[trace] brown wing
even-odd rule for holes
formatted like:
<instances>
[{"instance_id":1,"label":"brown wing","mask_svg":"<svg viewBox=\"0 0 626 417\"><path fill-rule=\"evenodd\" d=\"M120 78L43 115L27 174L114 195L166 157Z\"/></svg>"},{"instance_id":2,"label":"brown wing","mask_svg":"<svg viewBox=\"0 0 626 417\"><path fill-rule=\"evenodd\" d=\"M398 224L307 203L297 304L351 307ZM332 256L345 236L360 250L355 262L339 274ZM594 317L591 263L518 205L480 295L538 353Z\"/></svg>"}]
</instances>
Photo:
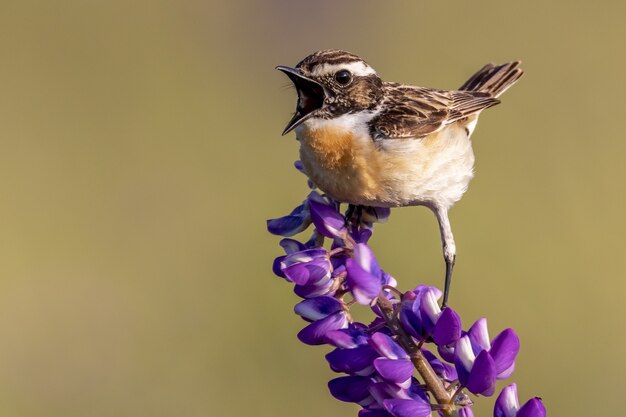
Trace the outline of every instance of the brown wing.
<instances>
[{"instance_id":1,"label":"brown wing","mask_svg":"<svg viewBox=\"0 0 626 417\"><path fill-rule=\"evenodd\" d=\"M419 138L435 132L452 123L500 102L488 93L471 91L454 91L440 90L386 83L386 98L383 104L385 109L370 122L370 128L374 138L383 139Z\"/></svg>"}]
</instances>

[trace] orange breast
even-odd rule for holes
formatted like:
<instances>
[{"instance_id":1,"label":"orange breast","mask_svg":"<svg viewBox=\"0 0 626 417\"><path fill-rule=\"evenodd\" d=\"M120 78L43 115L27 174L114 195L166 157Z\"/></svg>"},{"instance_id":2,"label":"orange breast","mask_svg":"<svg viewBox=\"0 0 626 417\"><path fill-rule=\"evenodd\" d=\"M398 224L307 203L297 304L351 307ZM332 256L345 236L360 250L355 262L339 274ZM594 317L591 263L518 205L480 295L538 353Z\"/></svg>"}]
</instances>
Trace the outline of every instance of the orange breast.
<instances>
[{"instance_id":1,"label":"orange breast","mask_svg":"<svg viewBox=\"0 0 626 417\"><path fill-rule=\"evenodd\" d=\"M377 172L379 168L379 162L378 151L369 137L356 136L352 131L336 127L321 127L316 129L305 128L298 132L298 138L301 143L301 157L306 173L320 189L339 201L357 204L364 204L368 201L375 200L380 187Z\"/></svg>"}]
</instances>

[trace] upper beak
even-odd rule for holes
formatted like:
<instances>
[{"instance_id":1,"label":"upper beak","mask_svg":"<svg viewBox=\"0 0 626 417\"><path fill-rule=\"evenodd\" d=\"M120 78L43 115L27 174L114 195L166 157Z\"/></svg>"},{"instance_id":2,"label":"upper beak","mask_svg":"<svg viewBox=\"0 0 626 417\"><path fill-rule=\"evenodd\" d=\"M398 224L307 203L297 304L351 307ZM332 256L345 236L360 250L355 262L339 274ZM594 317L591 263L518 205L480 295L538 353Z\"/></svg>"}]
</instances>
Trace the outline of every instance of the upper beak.
<instances>
[{"instance_id":1,"label":"upper beak","mask_svg":"<svg viewBox=\"0 0 626 417\"><path fill-rule=\"evenodd\" d=\"M314 111L322 107L324 103L324 99L326 95L324 87L316 81L303 75L299 69L285 66L277 66L276 69L281 71L287 75L294 84L298 95L298 100L295 113L281 134L284 135L288 133L311 116Z\"/></svg>"}]
</instances>

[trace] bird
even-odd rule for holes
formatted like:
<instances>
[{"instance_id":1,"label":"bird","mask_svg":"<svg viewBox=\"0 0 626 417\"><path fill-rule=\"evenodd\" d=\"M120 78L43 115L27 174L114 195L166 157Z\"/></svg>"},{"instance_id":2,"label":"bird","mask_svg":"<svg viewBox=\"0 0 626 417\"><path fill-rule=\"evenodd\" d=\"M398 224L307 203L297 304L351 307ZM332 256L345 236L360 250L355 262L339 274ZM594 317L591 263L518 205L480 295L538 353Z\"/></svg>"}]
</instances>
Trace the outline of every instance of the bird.
<instances>
[{"instance_id":1,"label":"bird","mask_svg":"<svg viewBox=\"0 0 626 417\"><path fill-rule=\"evenodd\" d=\"M456 259L456 247L448 214L449 210L465 193L474 174L475 159L470 138L482 111L499 103L498 97L519 80L523 73L520 60L498 65L490 63L481 68L456 90L436 89L383 81L376 71L362 58L352 53L337 49L315 51L293 66L277 66L292 82L298 94L295 113L283 131L283 136L293 130L300 145L300 158L304 172L321 191L338 202L348 204L349 211L355 207L382 207L425 206L433 211L438 222L446 269L442 307L448 304L452 274Z\"/></svg>"}]
</instances>

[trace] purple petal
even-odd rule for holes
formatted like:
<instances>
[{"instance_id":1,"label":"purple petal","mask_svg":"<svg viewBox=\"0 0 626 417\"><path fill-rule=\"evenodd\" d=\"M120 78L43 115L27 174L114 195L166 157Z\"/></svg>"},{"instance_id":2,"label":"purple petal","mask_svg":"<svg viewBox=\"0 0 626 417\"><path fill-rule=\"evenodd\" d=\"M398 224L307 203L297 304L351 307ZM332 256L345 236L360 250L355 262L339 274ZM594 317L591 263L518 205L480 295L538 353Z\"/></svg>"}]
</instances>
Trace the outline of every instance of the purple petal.
<instances>
[{"instance_id":1,"label":"purple petal","mask_svg":"<svg viewBox=\"0 0 626 417\"><path fill-rule=\"evenodd\" d=\"M383 400L390 398L394 398L394 396L389 392L388 387L391 385L395 386L396 391L399 387L397 385L393 384L389 384L385 382L377 382L370 385L369 390L370 393L375 400L377 404L381 407L383 406Z\"/></svg>"},{"instance_id":2,"label":"purple petal","mask_svg":"<svg viewBox=\"0 0 626 417\"><path fill-rule=\"evenodd\" d=\"M396 286L397 288L397 281L389 274L384 271L382 271L382 282L384 285L388 285L395 288Z\"/></svg>"},{"instance_id":3,"label":"purple petal","mask_svg":"<svg viewBox=\"0 0 626 417\"><path fill-rule=\"evenodd\" d=\"M283 269L283 272L287 279L297 285L310 285L331 277L331 267L330 262L326 259L315 259L308 262L301 262L290 265Z\"/></svg>"},{"instance_id":4,"label":"purple petal","mask_svg":"<svg viewBox=\"0 0 626 417\"><path fill-rule=\"evenodd\" d=\"M499 379L501 380L509 378L513 373L515 369L515 363L513 363L510 367L501 372L497 374L497 379Z\"/></svg>"},{"instance_id":5,"label":"purple petal","mask_svg":"<svg viewBox=\"0 0 626 417\"><path fill-rule=\"evenodd\" d=\"M475 362L475 358L469 338L467 335L460 338L456 345L454 355L454 362L460 381L463 385L467 385L467 380Z\"/></svg>"},{"instance_id":6,"label":"purple petal","mask_svg":"<svg viewBox=\"0 0 626 417\"><path fill-rule=\"evenodd\" d=\"M294 167L299 171L303 173L304 173L304 168L302 162L300 160L296 160L295 162L294 160Z\"/></svg>"},{"instance_id":7,"label":"purple petal","mask_svg":"<svg viewBox=\"0 0 626 417\"><path fill-rule=\"evenodd\" d=\"M462 330L461 319L455 311L448 307L439 315L437 322L433 330L432 335L434 342L438 345L449 345L455 343L460 339Z\"/></svg>"},{"instance_id":8,"label":"purple petal","mask_svg":"<svg viewBox=\"0 0 626 417\"><path fill-rule=\"evenodd\" d=\"M302 251L306 249L305 245L298 241L294 239L287 238L283 238L279 243L281 247L282 247L286 254L290 254L296 252Z\"/></svg>"},{"instance_id":9,"label":"purple petal","mask_svg":"<svg viewBox=\"0 0 626 417\"><path fill-rule=\"evenodd\" d=\"M382 285L379 277L373 275L364 270L358 263L351 259L346 259L346 265L347 275L346 282L348 287L355 299L359 304L368 305L372 303L378 296L382 288Z\"/></svg>"},{"instance_id":10,"label":"purple petal","mask_svg":"<svg viewBox=\"0 0 626 417\"><path fill-rule=\"evenodd\" d=\"M377 277L381 277L381 270L375 257L371 249L364 243L360 243L355 245L353 253L353 258L359 265L363 269L367 272Z\"/></svg>"},{"instance_id":11,"label":"purple petal","mask_svg":"<svg viewBox=\"0 0 626 417\"><path fill-rule=\"evenodd\" d=\"M347 402L358 403L370 396L368 388L372 382L370 378L361 376L343 376L329 381L328 386L331 393L336 399Z\"/></svg>"},{"instance_id":12,"label":"purple petal","mask_svg":"<svg viewBox=\"0 0 626 417\"><path fill-rule=\"evenodd\" d=\"M496 336L492 343L492 346L489 352L494 360L497 374L503 373L511 368L520 349L520 343L519 338L512 328L506 329Z\"/></svg>"},{"instance_id":13,"label":"purple petal","mask_svg":"<svg viewBox=\"0 0 626 417\"><path fill-rule=\"evenodd\" d=\"M441 298L442 294L441 290L435 287L423 285L424 284L419 284L412 292L416 295L416 299L420 299L425 291L432 291L435 296L437 300Z\"/></svg>"},{"instance_id":14,"label":"purple petal","mask_svg":"<svg viewBox=\"0 0 626 417\"><path fill-rule=\"evenodd\" d=\"M429 417L431 414L431 408L429 403L422 401L398 399L388 399L383 402L386 409L395 417Z\"/></svg>"},{"instance_id":15,"label":"purple petal","mask_svg":"<svg viewBox=\"0 0 626 417\"><path fill-rule=\"evenodd\" d=\"M276 258L275 259L272 266L273 273L279 277L283 278L287 278L286 277L282 271L282 266L286 257L287 256L280 256Z\"/></svg>"},{"instance_id":16,"label":"purple petal","mask_svg":"<svg viewBox=\"0 0 626 417\"><path fill-rule=\"evenodd\" d=\"M441 311L434 293L430 290L426 290L428 291L423 292L420 298L419 307L419 313L422 319L425 329L428 334L431 334L435 324L437 321Z\"/></svg>"},{"instance_id":17,"label":"purple petal","mask_svg":"<svg viewBox=\"0 0 626 417\"><path fill-rule=\"evenodd\" d=\"M443 360L450 363L454 363L455 351L455 345L443 346L445 345L440 345L436 347L439 354Z\"/></svg>"},{"instance_id":18,"label":"purple petal","mask_svg":"<svg viewBox=\"0 0 626 417\"><path fill-rule=\"evenodd\" d=\"M469 391L477 395L491 396L495 392L496 376L495 363L487 351L481 351L474 362L472 369L468 378L466 386Z\"/></svg>"},{"instance_id":19,"label":"purple petal","mask_svg":"<svg viewBox=\"0 0 626 417\"><path fill-rule=\"evenodd\" d=\"M534 397L525 403L518 411L516 417L546 417L546 409L540 397Z\"/></svg>"},{"instance_id":20,"label":"purple petal","mask_svg":"<svg viewBox=\"0 0 626 417\"><path fill-rule=\"evenodd\" d=\"M364 345L351 349L343 349L337 348L326 355L326 359L329 363L332 370L336 372L342 372L350 374L367 375L371 374L373 371L373 362L378 356L375 350L368 345Z\"/></svg>"},{"instance_id":21,"label":"purple petal","mask_svg":"<svg viewBox=\"0 0 626 417\"><path fill-rule=\"evenodd\" d=\"M422 387L414 377L412 380L412 384L407 392L408 396L414 400L419 400L430 404L430 399L428 395L421 387Z\"/></svg>"},{"instance_id":22,"label":"purple petal","mask_svg":"<svg viewBox=\"0 0 626 417\"><path fill-rule=\"evenodd\" d=\"M406 359L397 360L384 358L377 358L374 362L374 366L375 368L382 378L389 382L400 384L404 383L410 380L411 376L413 375L414 367L410 360Z\"/></svg>"},{"instance_id":23,"label":"purple petal","mask_svg":"<svg viewBox=\"0 0 626 417\"><path fill-rule=\"evenodd\" d=\"M370 341L370 345L381 355L389 359L409 359L409 356L400 345L387 335L381 332L377 332L372 335Z\"/></svg>"},{"instance_id":24,"label":"purple petal","mask_svg":"<svg viewBox=\"0 0 626 417\"><path fill-rule=\"evenodd\" d=\"M419 314L415 314L412 310L412 302L403 302L403 303L400 313L400 322L404 330L417 339L423 340L426 337L425 332L421 318Z\"/></svg>"},{"instance_id":25,"label":"purple petal","mask_svg":"<svg viewBox=\"0 0 626 417\"><path fill-rule=\"evenodd\" d=\"M326 343L325 338L326 334L330 331L345 328L348 326L348 322L345 312L338 312L327 317L321 320L316 321L310 324L300 331L297 336L300 341L309 345L320 345Z\"/></svg>"},{"instance_id":26,"label":"purple petal","mask_svg":"<svg viewBox=\"0 0 626 417\"><path fill-rule=\"evenodd\" d=\"M320 296L305 300L297 304L294 308L295 313L306 319L313 321L319 320L324 318L343 309L343 303L335 298L328 296Z\"/></svg>"},{"instance_id":27,"label":"purple petal","mask_svg":"<svg viewBox=\"0 0 626 417\"><path fill-rule=\"evenodd\" d=\"M321 247L307 249L289 254L286 260L286 266L289 266L295 263L304 263L316 260L324 259L328 259L329 253L326 249Z\"/></svg>"},{"instance_id":28,"label":"purple petal","mask_svg":"<svg viewBox=\"0 0 626 417\"><path fill-rule=\"evenodd\" d=\"M310 298L319 296L324 295L330 295L332 296L335 291L334 286L334 279L329 279L327 280L322 280L314 284L301 286L299 285L294 286L294 293L302 298Z\"/></svg>"},{"instance_id":29,"label":"purple petal","mask_svg":"<svg viewBox=\"0 0 626 417\"><path fill-rule=\"evenodd\" d=\"M366 244L368 242L372 235L372 231L368 229L353 229L350 234L351 236L355 241L355 242L360 243Z\"/></svg>"},{"instance_id":30,"label":"purple petal","mask_svg":"<svg viewBox=\"0 0 626 417\"><path fill-rule=\"evenodd\" d=\"M472 409L468 406L469 407L464 407L459 410L459 417L474 417L474 415Z\"/></svg>"},{"instance_id":31,"label":"purple petal","mask_svg":"<svg viewBox=\"0 0 626 417\"><path fill-rule=\"evenodd\" d=\"M267 220L267 228L269 232L273 234L287 237L292 236L305 230L311 224L311 220L308 209L304 203L294 209L290 215L275 219Z\"/></svg>"},{"instance_id":32,"label":"purple petal","mask_svg":"<svg viewBox=\"0 0 626 417\"><path fill-rule=\"evenodd\" d=\"M467 333L470 339L475 356L482 350L489 350L491 347L487 326L487 321L485 318L481 318L474 323L468 331Z\"/></svg>"},{"instance_id":33,"label":"purple petal","mask_svg":"<svg viewBox=\"0 0 626 417\"><path fill-rule=\"evenodd\" d=\"M369 339L368 335L362 331L358 329L350 327L350 328L333 331L327 333L327 343L340 348L347 349L351 349L361 345L367 345Z\"/></svg>"},{"instance_id":34,"label":"purple petal","mask_svg":"<svg viewBox=\"0 0 626 417\"><path fill-rule=\"evenodd\" d=\"M517 410L519 409L519 406L517 394L516 384L512 383L503 389L499 395L495 402L494 409L494 417L516 417Z\"/></svg>"},{"instance_id":35,"label":"purple petal","mask_svg":"<svg viewBox=\"0 0 626 417\"><path fill-rule=\"evenodd\" d=\"M431 352L427 348L422 348L421 350L423 354L437 375L442 378L448 381L452 381L458 379L458 375L455 368L449 364L445 363L440 360Z\"/></svg>"},{"instance_id":36,"label":"purple petal","mask_svg":"<svg viewBox=\"0 0 626 417\"><path fill-rule=\"evenodd\" d=\"M363 409L358 412L358 417L394 417L386 411L381 409Z\"/></svg>"},{"instance_id":37,"label":"purple petal","mask_svg":"<svg viewBox=\"0 0 626 417\"><path fill-rule=\"evenodd\" d=\"M305 263L309 262L313 260L326 259L328 258L328 251L323 248L313 248L291 253L285 256L282 267L283 269L297 263Z\"/></svg>"},{"instance_id":38,"label":"purple petal","mask_svg":"<svg viewBox=\"0 0 626 417\"><path fill-rule=\"evenodd\" d=\"M308 201L311 218L318 232L327 237L332 238L342 237L346 233L345 220L341 214L333 207L309 197Z\"/></svg>"}]
</instances>

